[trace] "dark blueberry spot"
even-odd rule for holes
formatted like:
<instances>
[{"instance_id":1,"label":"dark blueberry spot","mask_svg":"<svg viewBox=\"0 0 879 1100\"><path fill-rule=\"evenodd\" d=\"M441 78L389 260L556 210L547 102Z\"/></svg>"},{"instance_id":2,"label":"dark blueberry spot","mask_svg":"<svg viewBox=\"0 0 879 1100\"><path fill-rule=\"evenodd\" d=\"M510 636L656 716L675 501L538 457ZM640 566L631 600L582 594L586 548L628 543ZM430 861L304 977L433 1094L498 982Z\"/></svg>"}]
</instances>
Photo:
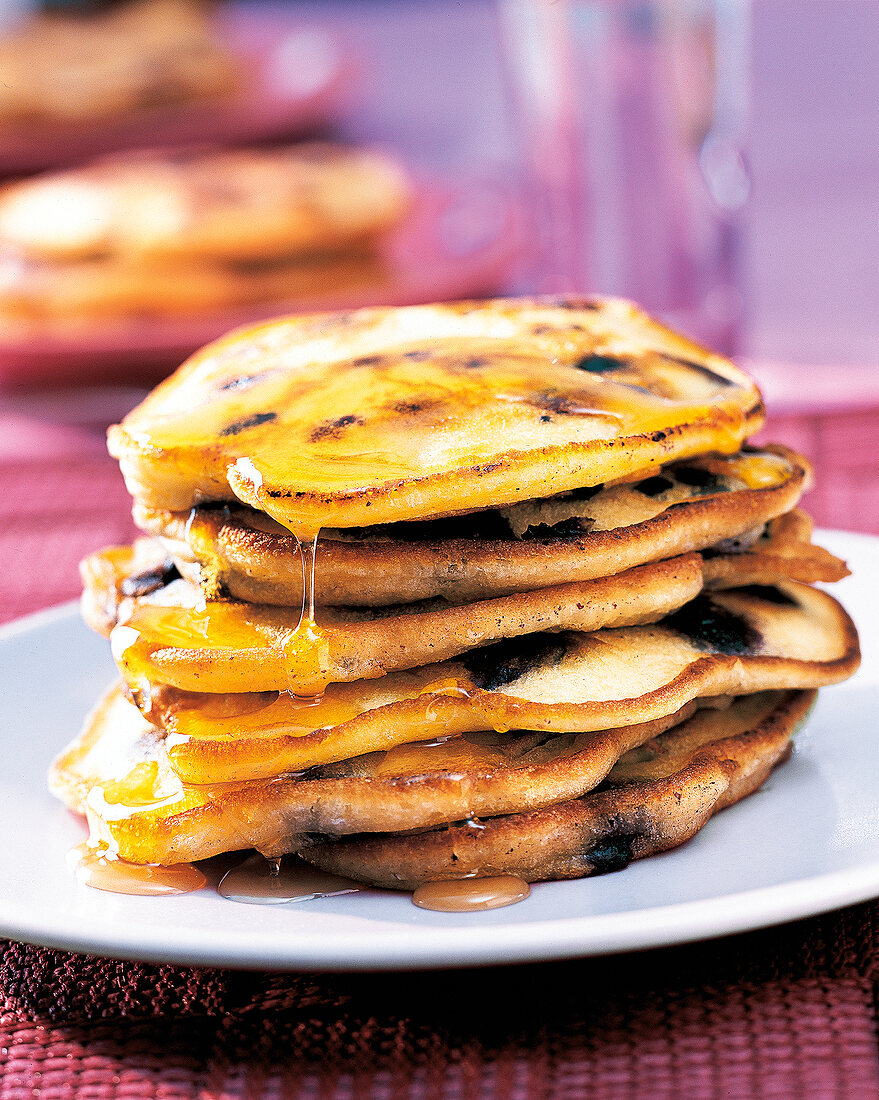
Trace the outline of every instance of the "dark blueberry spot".
<instances>
[{"instance_id":1,"label":"dark blueberry spot","mask_svg":"<svg viewBox=\"0 0 879 1100\"><path fill-rule=\"evenodd\" d=\"M681 484L700 489L707 493L724 491L724 482L719 476L699 467L691 466L677 466L671 472L675 479Z\"/></svg>"},{"instance_id":2,"label":"dark blueberry spot","mask_svg":"<svg viewBox=\"0 0 879 1100\"><path fill-rule=\"evenodd\" d=\"M476 369L487 366L490 361L484 357L471 357L464 361L464 364L467 368Z\"/></svg>"},{"instance_id":3,"label":"dark blueberry spot","mask_svg":"<svg viewBox=\"0 0 879 1100\"><path fill-rule=\"evenodd\" d=\"M399 402L394 405L394 411L400 415L415 414L423 410L424 406L421 404L413 402Z\"/></svg>"},{"instance_id":4,"label":"dark blueberry spot","mask_svg":"<svg viewBox=\"0 0 879 1100\"><path fill-rule=\"evenodd\" d=\"M597 485L578 488L573 490L566 495L571 501L587 501L591 499L604 488L602 483Z\"/></svg>"},{"instance_id":5,"label":"dark blueberry spot","mask_svg":"<svg viewBox=\"0 0 879 1100\"><path fill-rule=\"evenodd\" d=\"M698 362L664 353L661 353L665 359L686 367L703 375L703 376L724 386L731 386L736 384L733 381Z\"/></svg>"},{"instance_id":6,"label":"dark blueberry spot","mask_svg":"<svg viewBox=\"0 0 879 1100\"><path fill-rule=\"evenodd\" d=\"M432 358L432 353L427 350L414 350L403 353L403 358L413 362L422 362L427 361Z\"/></svg>"},{"instance_id":7,"label":"dark blueberry spot","mask_svg":"<svg viewBox=\"0 0 879 1100\"><path fill-rule=\"evenodd\" d=\"M358 358L352 361L354 366L362 367L366 367L378 365L383 361L383 357L379 355L373 355Z\"/></svg>"},{"instance_id":8,"label":"dark blueberry spot","mask_svg":"<svg viewBox=\"0 0 879 1100\"><path fill-rule=\"evenodd\" d=\"M273 411L266 411L268 412L255 413L229 424L221 430L220 435L224 437L234 436L242 432L268 422L274 421L277 417L277 413Z\"/></svg>"},{"instance_id":9,"label":"dark blueberry spot","mask_svg":"<svg viewBox=\"0 0 879 1100\"><path fill-rule=\"evenodd\" d=\"M628 366L627 361L612 357L598 354L590 354L577 361L573 364L577 369L600 374L620 369Z\"/></svg>"},{"instance_id":10,"label":"dark blueberry spot","mask_svg":"<svg viewBox=\"0 0 879 1100\"><path fill-rule=\"evenodd\" d=\"M153 569L129 576L123 579L120 585L120 591L123 596L130 597L141 597L158 590L179 579L181 575L174 564L169 560Z\"/></svg>"},{"instance_id":11,"label":"dark blueberry spot","mask_svg":"<svg viewBox=\"0 0 879 1100\"><path fill-rule=\"evenodd\" d=\"M549 414L545 414L540 417L540 421L544 423L548 423L552 422L552 418Z\"/></svg>"},{"instance_id":12,"label":"dark blueberry spot","mask_svg":"<svg viewBox=\"0 0 879 1100\"><path fill-rule=\"evenodd\" d=\"M347 529L347 533L354 537L366 540L387 539L424 543L463 540L509 541L513 538L509 524L496 509L433 520L410 521Z\"/></svg>"},{"instance_id":13,"label":"dark blueberry spot","mask_svg":"<svg viewBox=\"0 0 879 1100\"><path fill-rule=\"evenodd\" d=\"M666 439L667 433L663 431L656 431L652 433L651 438L654 442L660 442Z\"/></svg>"},{"instance_id":14,"label":"dark blueberry spot","mask_svg":"<svg viewBox=\"0 0 879 1100\"><path fill-rule=\"evenodd\" d=\"M638 834L624 834L598 842L587 854L594 875L609 873L623 869L632 861L634 845L638 838Z\"/></svg>"},{"instance_id":15,"label":"dark blueberry spot","mask_svg":"<svg viewBox=\"0 0 879 1100\"><path fill-rule=\"evenodd\" d=\"M700 595L664 619L662 624L685 636L698 646L710 652L737 655L757 652L762 640L761 635L742 617Z\"/></svg>"},{"instance_id":16,"label":"dark blueberry spot","mask_svg":"<svg viewBox=\"0 0 879 1100\"><path fill-rule=\"evenodd\" d=\"M558 665L567 652L568 644L564 635L545 633L534 633L500 641L471 651L460 661L476 686L487 691L494 691L513 682L532 669L542 665Z\"/></svg>"},{"instance_id":17,"label":"dark blueberry spot","mask_svg":"<svg viewBox=\"0 0 879 1100\"><path fill-rule=\"evenodd\" d=\"M578 517L572 517L551 525L543 523L529 526L522 535L523 541L537 540L568 539L581 537L587 530L592 521L588 519L582 519Z\"/></svg>"},{"instance_id":18,"label":"dark blueberry spot","mask_svg":"<svg viewBox=\"0 0 879 1100\"><path fill-rule=\"evenodd\" d=\"M635 484L633 487L637 492L649 497L655 497L667 491L673 487L673 482L663 476L657 475L648 478Z\"/></svg>"},{"instance_id":19,"label":"dark blueberry spot","mask_svg":"<svg viewBox=\"0 0 879 1100\"><path fill-rule=\"evenodd\" d=\"M762 585L755 584L739 587L736 591L777 605L799 607L798 601L791 596L774 585Z\"/></svg>"}]
</instances>

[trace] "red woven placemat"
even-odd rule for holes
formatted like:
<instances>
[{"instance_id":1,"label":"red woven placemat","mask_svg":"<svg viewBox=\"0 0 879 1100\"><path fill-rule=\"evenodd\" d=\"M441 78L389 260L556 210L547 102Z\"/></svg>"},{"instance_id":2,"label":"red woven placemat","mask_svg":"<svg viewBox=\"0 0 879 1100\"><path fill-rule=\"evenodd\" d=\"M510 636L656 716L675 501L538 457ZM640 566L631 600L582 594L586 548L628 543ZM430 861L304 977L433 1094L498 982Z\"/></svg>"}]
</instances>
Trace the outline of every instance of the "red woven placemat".
<instances>
[{"instance_id":1,"label":"red woven placemat","mask_svg":"<svg viewBox=\"0 0 879 1100\"><path fill-rule=\"evenodd\" d=\"M625 1098L630 1097L879 1097L877 998L879 975L879 905L872 903L790 925L709 943L619 957L485 970L387 975L292 975L164 966L96 959L14 943L3 944L0 958L0 1100L34 1097L387 1097ZM77 561L86 551L129 536L128 500L114 463L87 447L81 454L0 462L0 615L4 620L78 594Z\"/></svg>"}]
</instances>

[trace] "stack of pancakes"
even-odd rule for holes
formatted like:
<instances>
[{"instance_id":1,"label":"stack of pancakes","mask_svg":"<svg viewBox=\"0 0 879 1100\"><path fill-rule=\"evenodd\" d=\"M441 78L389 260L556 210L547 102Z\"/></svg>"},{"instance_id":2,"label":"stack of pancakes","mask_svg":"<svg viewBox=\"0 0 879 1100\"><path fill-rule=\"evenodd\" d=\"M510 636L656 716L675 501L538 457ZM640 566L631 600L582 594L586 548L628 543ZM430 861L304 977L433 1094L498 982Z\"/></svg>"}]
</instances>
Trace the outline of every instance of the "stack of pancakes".
<instances>
[{"instance_id":1,"label":"stack of pancakes","mask_svg":"<svg viewBox=\"0 0 879 1100\"><path fill-rule=\"evenodd\" d=\"M668 331L624 301L554 299L477 302L284 319L233 334L198 353L109 434L147 538L97 554L84 562L86 620L110 639L121 679L52 768L51 789L90 821L92 840L127 862L173 864L252 847L272 858L294 851L319 867L382 886L407 889L432 880L513 873L530 881L595 874L683 842L715 811L753 791L786 753L820 686L849 677L858 663L857 633L841 606L811 583L844 577L845 564L811 543L809 520L795 508L809 478L804 460L784 447L746 447L764 417L758 389L735 365Z\"/></svg>"},{"instance_id":2,"label":"stack of pancakes","mask_svg":"<svg viewBox=\"0 0 879 1100\"><path fill-rule=\"evenodd\" d=\"M0 320L7 329L30 325L86 325L138 318L187 316L378 285L387 277L379 248L384 238L410 211L411 184L399 165L384 153L349 148L324 141L282 147L114 155L85 166L16 182L0 189Z\"/></svg>"}]
</instances>

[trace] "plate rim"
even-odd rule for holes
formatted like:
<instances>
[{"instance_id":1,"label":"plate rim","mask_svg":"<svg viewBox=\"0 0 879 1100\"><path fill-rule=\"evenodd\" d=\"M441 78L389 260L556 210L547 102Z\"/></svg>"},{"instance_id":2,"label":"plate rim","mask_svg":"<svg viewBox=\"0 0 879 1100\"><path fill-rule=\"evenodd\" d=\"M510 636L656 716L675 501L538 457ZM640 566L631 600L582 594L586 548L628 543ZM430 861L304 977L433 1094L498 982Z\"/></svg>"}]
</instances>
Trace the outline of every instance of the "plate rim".
<instances>
[{"instance_id":1,"label":"plate rim","mask_svg":"<svg viewBox=\"0 0 879 1100\"><path fill-rule=\"evenodd\" d=\"M67 917L42 912L36 920L26 904L0 895L0 935L53 948L118 958L181 965L213 965L236 969L259 968L289 971L395 971L493 965L600 956L672 946L761 929L817 915L879 896L879 849L876 858L850 867L726 894L637 909L482 926L430 925L415 946L403 936L386 935L370 940L368 951L351 949L337 933L305 942L272 934L263 939L250 937L245 929L175 928L173 943L166 938L166 925L159 924L145 937L127 938L124 926L117 925L115 938L107 939L112 920L92 920L73 932ZM79 613L78 600L70 600L0 624L0 643L6 644L33 632L77 620ZM879 552L879 535L827 529L815 532L818 540L855 542ZM554 883L539 883L533 890L553 889Z\"/></svg>"}]
</instances>

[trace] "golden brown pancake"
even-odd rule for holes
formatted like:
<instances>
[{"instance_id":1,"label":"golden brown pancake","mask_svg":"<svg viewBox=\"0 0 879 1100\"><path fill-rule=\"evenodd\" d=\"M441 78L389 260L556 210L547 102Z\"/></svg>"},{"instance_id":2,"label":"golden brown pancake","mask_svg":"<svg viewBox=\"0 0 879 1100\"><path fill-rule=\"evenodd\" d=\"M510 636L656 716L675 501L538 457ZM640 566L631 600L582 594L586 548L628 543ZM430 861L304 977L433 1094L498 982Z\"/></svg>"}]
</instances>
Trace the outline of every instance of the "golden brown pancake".
<instances>
[{"instance_id":1,"label":"golden brown pancake","mask_svg":"<svg viewBox=\"0 0 879 1100\"><path fill-rule=\"evenodd\" d=\"M608 776L607 788L549 808L447 827L413 835L358 836L302 846L300 855L322 869L385 888L411 890L428 881L512 874L529 881L577 878L621 869L631 861L679 846L702 828L711 815L755 791L790 750L791 738L806 718L816 695L810 690L775 696L744 696L723 712L700 711L687 721L624 757Z\"/></svg>"},{"instance_id":2,"label":"golden brown pancake","mask_svg":"<svg viewBox=\"0 0 879 1100\"><path fill-rule=\"evenodd\" d=\"M54 172L6 185L0 192L0 243L26 257L70 265L87 261L106 261L109 272L128 271L129 283L138 266L160 272L169 261L189 261L180 271L190 277L203 265L262 263L361 251L402 219L411 202L411 186L401 167L387 155L323 142L310 142L282 147L124 154L103 158L88 166ZM90 270L86 267L69 267L70 273Z\"/></svg>"},{"instance_id":3,"label":"golden brown pancake","mask_svg":"<svg viewBox=\"0 0 879 1100\"><path fill-rule=\"evenodd\" d=\"M737 539L742 550L767 522L794 507L807 482L808 466L801 457L781 447L729 456L701 456L668 466L640 480L443 519L323 531L316 547L316 590L323 603L350 606L392 604L441 596L455 603L615 574L631 567ZM223 593L248 602L298 606L302 596L302 566L298 542L289 532L261 513L240 505L196 508L194 513L167 513L135 508L137 525L165 539L169 554L183 573L199 580L208 595ZM840 579L838 560L818 552L825 568L787 574L807 581ZM804 520L788 540L809 543L810 531Z\"/></svg>"},{"instance_id":4,"label":"golden brown pancake","mask_svg":"<svg viewBox=\"0 0 879 1100\"><path fill-rule=\"evenodd\" d=\"M730 362L668 331L628 303L616 300L557 300L473 302L288 318L236 332L198 353L108 434L136 503L151 510L182 511L205 501L242 501L302 535L326 526L343 528L467 512L596 485L706 451L733 453L763 419L757 387Z\"/></svg>"},{"instance_id":5,"label":"golden brown pancake","mask_svg":"<svg viewBox=\"0 0 879 1100\"><path fill-rule=\"evenodd\" d=\"M0 38L0 121L56 133L59 127L80 127L88 123L141 114L158 107L199 100L222 99L241 86L241 66L216 39L202 5L181 0L132 0L123 4L81 14L62 13L40 14Z\"/></svg>"},{"instance_id":6,"label":"golden brown pancake","mask_svg":"<svg viewBox=\"0 0 879 1100\"><path fill-rule=\"evenodd\" d=\"M319 693L330 683L347 682L441 661L498 640L551 629L584 631L654 622L697 595L706 583L715 589L771 583L802 571L810 581L814 566L845 565L817 547L792 542L793 533L782 530L776 546L771 537L759 539L755 548L707 557L693 554L640 566L609 577L568 583L459 605L442 599L375 608L318 607L320 661L302 659L297 631L303 604L291 608L207 599L193 583L177 578L173 564L164 559L162 548L147 540L92 555L83 562L83 611L87 622L100 632L113 635L114 652L130 685L142 691L142 681L164 683L189 691L222 692L289 690L302 697ZM806 526L794 519L790 526L774 520L781 528ZM834 579L828 568L821 579Z\"/></svg>"},{"instance_id":7,"label":"golden brown pancake","mask_svg":"<svg viewBox=\"0 0 879 1100\"><path fill-rule=\"evenodd\" d=\"M137 687L135 698L152 723L168 732L167 748L172 767L188 783L206 783L276 776L408 743L480 731L522 729L552 733L586 733L648 722L675 713L693 700L713 696L816 687L848 678L860 662L856 633L844 611L829 595L793 581L701 596L656 625L575 633L536 633L475 649L457 659L354 683L331 685L317 705L304 705L286 693L215 695L181 692L154 684Z\"/></svg>"},{"instance_id":8,"label":"golden brown pancake","mask_svg":"<svg viewBox=\"0 0 879 1100\"><path fill-rule=\"evenodd\" d=\"M74 810L88 813L93 834L128 861L172 864L254 846L271 857L299 849L307 834L396 833L479 817L478 831L495 815L513 812L514 818L500 817L499 829L526 822L518 836L527 840L531 811L582 796L607 777L609 783L650 782L682 770L718 739L735 737L772 718L803 718L813 693L770 692L733 700L726 709L693 711L692 704L678 714L640 726L576 736L474 734L439 746L410 746L349 761L340 767L246 783L187 786L170 770L160 737L118 691L112 691L101 703L81 736L54 762L49 781L54 792ZM416 858L426 837L401 836L398 846ZM392 842L383 837L374 842L357 839L339 849L351 853ZM386 862L385 880L399 875L399 860L392 854ZM530 836L535 848L548 845L540 825ZM375 880L373 870L354 876ZM560 853L570 859L579 847ZM321 845L313 853L322 860Z\"/></svg>"},{"instance_id":9,"label":"golden brown pancake","mask_svg":"<svg viewBox=\"0 0 879 1100\"><path fill-rule=\"evenodd\" d=\"M317 608L316 619L320 632L317 657L300 653L299 621L302 610L219 600L200 604L200 589L182 579L142 597L133 597L110 637L114 654L129 683L141 691L143 682L163 682L187 691L230 692L289 690L302 697L322 693L328 684L376 678L390 672L445 660L475 647L539 631L568 629L582 631L652 622L694 597L703 587L701 557L693 554L632 569L614 577L572 583L458 606L437 601L376 609ZM87 603L107 606L110 592L98 592ZM110 591L123 588L125 575Z\"/></svg>"},{"instance_id":10,"label":"golden brown pancake","mask_svg":"<svg viewBox=\"0 0 879 1100\"><path fill-rule=\"evenodd\" d=\"M0 193L0 317L9 328L35 323L81 326L103 321L150 316L183 316L273 301L280 304L327 293L379 286L388 278L387 266L377 247L382 235L401 221L411 205L411 188L400 167L386 155L322 142L276 148L117 155L81 168L47 174L5 186Z\"/></svg>"},{"instance_id":11,"label":"golden brown pancake","mask_svg":"<svg viewBox=\"0 0 879 1100\"><path fill-rule=\"evenodd\" d=\"M305 772L245 783L186 786L170 770L161 732L150 726L118 689L113 689L97 708L80 737L54 762L50 777L51 789L72 809L82 814L100 803L103 821L145 813L142 823L153 822L156 834L138 858L167 863L168 850L186 851L185 860L239 847L277 848L267 837L317 831L343 833L421 828L467 816L514 812L575 798L599 783L621 754L683 720L696 709L693 703L677 714L620 730L574 735L480 732L438 743L407 744ZM243 819L252 822L247 833L241 836ZM121 835L126 826L107 826ZM123 858L135 858L127 847Z\"/></svg>"}]
</instances>

